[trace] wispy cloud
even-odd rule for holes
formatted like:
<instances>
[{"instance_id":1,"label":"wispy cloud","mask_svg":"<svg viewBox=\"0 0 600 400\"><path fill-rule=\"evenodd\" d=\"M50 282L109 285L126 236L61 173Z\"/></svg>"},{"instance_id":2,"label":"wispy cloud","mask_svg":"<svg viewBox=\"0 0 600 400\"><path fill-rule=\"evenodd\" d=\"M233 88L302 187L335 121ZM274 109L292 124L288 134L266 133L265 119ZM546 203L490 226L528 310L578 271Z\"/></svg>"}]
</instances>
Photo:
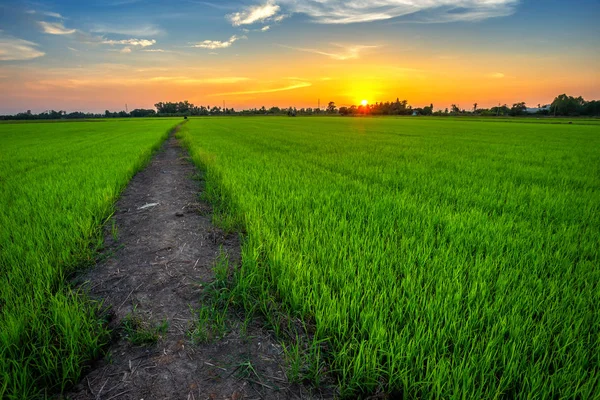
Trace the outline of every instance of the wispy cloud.
<instances>
[{"instance_id":1,"label":"wispy cloud","mask_svg":"<svg viewBox=\"0 0 600 400\"><path fill-rule=\"evenodd\" d=\"M505 77L504 73L496 72L494 73L488 74L487 77L490 78L497 79L501 79Z\"/></svg>"},{"instance_id":2,"label":"wispy cloud","mask_svg":"<svg viewBox=\"0 0 600 400\"><path fill-rule=\"evenodd\" d=\"M247 7L247 8L241 11L227 15L226 18L231 22L233 26L249 25L260 22L264 22L282 17L282 16L278 14L280 10L280 6L276 4L273 0L268 0L265 4Z\"/></svg>"},{"instance_id":3,"label":"wispy cloud","mask_svg":"<svg viewBox=\"0 0 600 400\"><path fill-rule=\"evenodd\" d=\"M312 53L329 57L336 60L344 60L357 59L360 57L360 53L365 50L381 47L376 45L352 45L348 46L337 44L331 44L341 49L341 51L333 52L335 51L325 51L317 49L295 47L283 45L279 45L279 46L299 51Z\"/></svg>"},{"instance_id":4,"label":"wispy cloud","mask_svg":"<svg viewBox=\"0 0 600 400\"><path fill-rule=\"evenodd\" d=\"M229 11L234 10L235 10L235 7L231 5L221 4L212 2L202 1L191 0L187 0L188 3L203 5L216 9Z\"/></svg>"},{"instance_id":5,"label":"wispy cloud","mask_svg":"<svg viewBox=\"0 0 600 400\"><path fill-rule=\"evenodd\" d=\"M262 27L260 30L260 31L265 32L269 30L270 28L271 27L267 25L267 26Z\"/></svg>"},{"instance_id":6,"label":"wispy cloud","mask_svg":"<svg viewBox=\"0 0 600 400\"><path fill-rule=\"evenodd\" d=\"M219 84L231 84L248 81L251 78L243 77L236 77L238 76L230 77L206 78L193 78L185 76L160 76L151 78L148 80L155 82L167 82L175 84L206 84L210 85Z\"/></svg>"},{"instance_id":7,"label":"wispy cloud","mask_svg":"<svg viewBox=\"0 0 600 400\"><path fill-rule=\"evenodd\" d=\"M125 26L104 25L100 24L95 26L89 31L95 33L103 33L105 34L110 33L120 35L143 37L157 36L163 33L162 29L154 25L130 26L123 27Z\"/></svg>"},{"instance_id":8,"label":"wispy cloud","mask_svg":"<svg viewBox=\"0 0 600 400\"><path fill-rule=\"evenodd\" d=\"M143 0L120 0L116 1L113 1L106 4L108 6L118 6L129 5L141 2Z\"/></svg>"},{"instance_id":9,"label":"wispy cloud","mask_svg":"<svg viewBox=\"0 0 600 400\"><path fill-rule=\"evenodd\" d=\"M240 91L220 93L214 94L210 96L238 95L248 95L279 92L298 89L312 86L311 82L297 82L290 85L283 87L265 89L261 89L244 91Z\"/></svg>"},{"instance_id":10,"label":"wispy cloud","mask_svg":"<svg viewBox=\"0 0 600 400\"><path fill-rule=\"evenodd\" d=\"M209 49L213 50L216 49L227 48L231 46L235 42L241 39L247 39L247 36L242 36L232 35L228 41L205 40L196 44L192 47Z\"/></svg>"},{"instance_id":11,"label":"wispy cloud","mask_svg":"<svg viewBox=\"0 0 600 400\"><path fill-rule=\"evenodd\" d=\"M44 12L43 15L50 17L62 19L64 19L64 18L61 14L53 12Z\"/></svg>"},{"instance_id":12,"label":"wispy cloud","mask_svg":"<svg viewBox=\"0 0 600 400\"><path fill-rule=\"evenodd\" d=\"M0 61L11 61L28 60L40 57L45 55L45 53L37 49L37 44L32 42L0 34Z\"/></svg>"},{"instance_id":13,"label":"wispy cloud","mask_svg":"<svg viewBox=\"0 0 600 400\"><path fill-rule=\"evenodd\" d=\"M132 51L130 47L125 47L119 51L121 52L119 53L128 54L132 52Z\"/></svg>"},{"instance_id":14,"label":"wispy cloud","mask_svg":"<svg viewBox=\"0 0 600 400\"><path fill-rule=\"evenodd\" d=\"M43 21L38 22L42 28L44 32L48 34L59 35L67 35L75 33L77 29L68 29L64 27L63 23L58 22L54 23L47 22Z\"/></svg>"},{"instance_id":15,"label":"wispy cloud","mask_svg":"<svg viewBox=\"0 0 600 400\"><path fill-rule=\"evenodd\" d=\"M28 14L38 14L54 18L62 19L66 19L61 14L54 12L47 12L43 11L41 12L34 10L26 10L28 11L24 11Z\"/></svg>"},{"instance_id":16,"label":"wispy cloud","mask_svg":"<svg viewBox=\"0 0 600 400\"><path fill-rule=\"evenodd\" d=\"M135 46L146 47L154 45L156 42L156 40L137 39L131 38L133 39L119 40L110 40L106 39L102 41L102 43L112 45L118 45Z\"/></svg>"},{"instance_id":17,"label":"wispy cloud","mask_svg":"<svg viewBox=\"0 0 600 400\"><path fill-rule=\"evenodd\" d=\"M167 50L161 49L145 49L140 51L147 52L162 53L167 52Z\"/></svg>"},{"instance_id":18,"label":"wispy cloud","mask_svg":"<svg viewBox=\"0 0 600 400\"><path fill-rule=\"evenodd\" d=\"M410 15L415 17L418 21L431 23L436 22L474 21L497 17L511 15L514 11L520 0L380 0L372 1L350 0L278 0L278 3L291 13L300 13L309 16L314 22L328 24L345 24L386 20ZM272 2L266 4L272 8L279 6ZM244 16L253 14L241 14Z\"/></svg>"}]
</instances>

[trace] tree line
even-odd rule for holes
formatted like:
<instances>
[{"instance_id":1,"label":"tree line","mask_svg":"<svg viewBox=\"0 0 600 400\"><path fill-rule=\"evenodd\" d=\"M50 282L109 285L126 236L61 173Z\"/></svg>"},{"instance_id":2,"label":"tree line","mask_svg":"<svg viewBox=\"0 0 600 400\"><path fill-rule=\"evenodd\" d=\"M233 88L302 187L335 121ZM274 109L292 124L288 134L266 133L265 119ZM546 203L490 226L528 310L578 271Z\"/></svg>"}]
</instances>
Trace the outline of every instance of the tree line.
<instances>
[{"instance_id":1,"label":"tree line","mask_svg":"<svg viewBox=\"0 0 600 400\"><path fill-rule=\"evenodd\" d=\"M430 115L435 116L458 115L493 116L518 116L529 115L554 116L600 116L600 100L585 101L581 96L575 97L562 94L555 98L551 104L540 105L530 110L524 102L515 103L510 106L506 104L488 108L478 108L478 102L466 109L452 103L451 107L434 111L434 104L422 107L413 107L405 100L396 99L395 101L377 102L373 104L344 106L338 108L332 100L325 108L298 108L294 107L282 108L275 106L271 107L251 108L237 111L233 108L206 105L196 106L188 101L174 102L159 102L155 104L155 109L135 109L129 112L125 111L112 112L107 110L103 113L89 113L48 110L38 114L33 114L30 110L13 115L0 115L0 120L45 120L68 119L118 118L141 117L190 116L256 115L333 115L337 114L345 116L362 115Z\"/></svg>"}]
</instances>

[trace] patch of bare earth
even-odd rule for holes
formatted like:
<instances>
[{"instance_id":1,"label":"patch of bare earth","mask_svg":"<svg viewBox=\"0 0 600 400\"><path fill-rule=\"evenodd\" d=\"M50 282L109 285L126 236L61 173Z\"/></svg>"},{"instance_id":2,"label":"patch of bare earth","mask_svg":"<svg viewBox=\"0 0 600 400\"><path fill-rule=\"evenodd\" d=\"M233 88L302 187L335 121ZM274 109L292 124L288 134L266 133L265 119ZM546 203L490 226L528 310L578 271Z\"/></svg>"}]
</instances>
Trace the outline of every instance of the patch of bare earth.
<instances>
[{"instance_id":1,"label":"patch of bare earth","mask_svg":"<svg viewBox=\"0 0 600 400\"><path fill-rule=\"evenodd\" d=\"M223 250L234 264L241 258L238 234L225 234L211 224L210 207L198 201L200 183L192 178L199 173L172 134L145 170L136 175L117 203L113 225L107 229L106 246L109 256L93 268L75 279L93 298L102 299L112 318L109 326L114 330L114 338L105 357L96 363L67 397L71 399L147 399L269 399L322 398L324 394L310 393L304 386L292 384L286 378L285 355L277 341L255 321L244 327L242 319L232 312L227 313L225 334L200 345L191 339L190 332L198 326L198 312L204 292L215 278L213 268ZM143 345L131 343L135 333L152 332L159 341Z\"/></svg>"}]
</instances>

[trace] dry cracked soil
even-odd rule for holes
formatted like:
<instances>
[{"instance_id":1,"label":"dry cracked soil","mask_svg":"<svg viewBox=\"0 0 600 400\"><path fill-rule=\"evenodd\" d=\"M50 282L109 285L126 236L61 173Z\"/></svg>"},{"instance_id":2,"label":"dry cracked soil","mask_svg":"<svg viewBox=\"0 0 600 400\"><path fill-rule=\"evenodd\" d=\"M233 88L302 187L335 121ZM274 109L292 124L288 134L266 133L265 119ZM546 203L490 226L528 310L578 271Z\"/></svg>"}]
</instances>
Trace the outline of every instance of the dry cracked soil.
<instances>
[{"instance_id":1,"label":"dry cracked soil","mask_svg":"<svg viewBox=\"0 0 600 400\"><path fill-rule=\"evenodd\" d=\"M144 170L135 175L116 204L116 212L106 230L105 247L106 257L96 265L75 278L74 283L85 290L91 297L102 301L109 315L113 338L104 358L95 362L66 398L82 400L199 399L278 399L327 398L331 396L288 381L284 351L279 343L260 321L253 320L247 325L239 314L231 311L226 313L223 334L199 343L189 334L199 325L198 311L202 306L203 293L215 279L214 267L225 255L233 265L240 261L240 243L238 234L226 234L211 224L211 207L199 200L200 185L198 172L173 132ZM145 333L150 334L150 343L141 345Z\"/></svg>"}]
</instances>

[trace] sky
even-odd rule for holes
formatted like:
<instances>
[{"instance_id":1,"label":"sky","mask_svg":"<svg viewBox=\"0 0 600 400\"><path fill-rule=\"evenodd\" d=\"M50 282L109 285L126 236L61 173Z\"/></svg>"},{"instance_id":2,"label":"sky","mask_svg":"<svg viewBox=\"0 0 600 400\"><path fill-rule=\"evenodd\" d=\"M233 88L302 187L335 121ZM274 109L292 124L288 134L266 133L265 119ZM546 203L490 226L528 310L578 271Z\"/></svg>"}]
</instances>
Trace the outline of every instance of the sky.
<instances>
[{"instance_id":1,"label":"sky","mask_svg":"<svg viewBox=\"0 0 600 400\"><path fill-rule=\"evenodd\" d=\"M600 0L244 0L240 1L84 0L0 1L0 115L31 110L36 113L48 110L99 112L152 107L158 102L187 100L197 105L243 108L280 106L315 107L333 101L339 106L406 99L415 108L433 103L436 110L456 104L465 109L489 107L525 101L529 107L550 103L560 93L600 100Z\"/></svg>"}]
</instances>

